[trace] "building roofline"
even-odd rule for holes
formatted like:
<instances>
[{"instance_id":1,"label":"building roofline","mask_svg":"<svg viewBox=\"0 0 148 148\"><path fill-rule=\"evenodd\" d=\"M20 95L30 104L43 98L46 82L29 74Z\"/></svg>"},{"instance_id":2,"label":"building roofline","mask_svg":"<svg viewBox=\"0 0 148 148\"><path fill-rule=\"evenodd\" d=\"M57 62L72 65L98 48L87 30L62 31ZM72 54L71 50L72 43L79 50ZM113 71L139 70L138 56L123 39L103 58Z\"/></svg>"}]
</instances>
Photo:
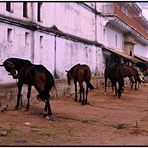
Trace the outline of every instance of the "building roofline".
<instances>
[{"instance_id":1,"label":"building roofline","mask_svg":"<svg viewBox=\"0 0 148 148\"><path fill-rule=\"evenodd\" d=\"M50 27L46 27L39 24L30 20L28 21L23 20L11 17L10 17L3 15L0 14L0 22L1 22L13 25L20 27L26 28L33 31L38 31L52 34L56 36L62 37L68 39L78 42L82 42L90 45L95 45L101 47L102 45L102 44L96 41L91 40L87 39L71 34L64 32L58 29L57 26L54 25Z\"/></svg>"}]
</instances>

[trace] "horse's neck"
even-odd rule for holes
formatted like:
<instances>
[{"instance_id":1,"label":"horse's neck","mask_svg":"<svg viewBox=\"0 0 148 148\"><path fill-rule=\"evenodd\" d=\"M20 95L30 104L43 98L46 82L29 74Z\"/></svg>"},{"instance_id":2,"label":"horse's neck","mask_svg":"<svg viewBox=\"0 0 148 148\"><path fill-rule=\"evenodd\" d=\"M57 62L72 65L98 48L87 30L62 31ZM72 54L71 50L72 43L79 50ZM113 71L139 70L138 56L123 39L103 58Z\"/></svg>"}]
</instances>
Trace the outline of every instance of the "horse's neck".
<instances>
[{"instance_id":1,"label":"horse's neck","mask_svg":"<svg viewBox=\"0 0 148 148\"><path fill-rule=\"evenodd\" d=\"M74 69L81 64L76 64L78 65L73 66L70 70L71 75L73 75Z\"/></svg>"}]
</instances>

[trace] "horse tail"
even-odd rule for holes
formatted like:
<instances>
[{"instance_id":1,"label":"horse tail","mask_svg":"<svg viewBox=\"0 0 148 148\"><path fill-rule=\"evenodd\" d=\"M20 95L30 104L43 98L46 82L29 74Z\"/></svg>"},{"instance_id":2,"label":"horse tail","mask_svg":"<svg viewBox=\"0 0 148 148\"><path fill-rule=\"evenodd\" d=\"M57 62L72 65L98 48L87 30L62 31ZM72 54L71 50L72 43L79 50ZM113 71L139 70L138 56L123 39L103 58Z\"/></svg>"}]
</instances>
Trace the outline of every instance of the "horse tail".
<instances>
[{"instance_id":1,"label":"horse tail","mask_svg":"<svg viewBox=\"0 0 148 148\"><path fill-rule=\"evenodd\" d=\"M94 86L89 82L87 82L87 84L90 89L94 89Z\"/></svg>"},{"instance_id":2,"label":"horse tail","mask_svg":"<svg viewBox=\"0 0 148 148\"><path fill-rule=\"evenodd\" d=\"M85 69L84 72L84 80L90 89L94 89L94 87L90 82L89 78L91 75L90 70L89 69ZM89 75L90 75L90 76L89 77Z\"/></svg>"},{"instance_id":3,"label":"horse tail","mask_svg":"<svg viewBox=\"0 0 148 148\"><path fill-rule=\"evenodd\" d=\"M45 70L45 74L46 80L44 85L44 89L46 93L48 92L49 94L49 90L50 92L55 85L54 77L52 75L46 68Z\"/></svg>"},{"instance_id":4,"label":"horse tail","mask_svg":"<svg viewBox=\"0 0 148 148\"><path fill-rule=\"evenodd\" d=\"M57 89L55 85L55 80L53 86L53 87L56 92L56 97L58 97L58 93Z\"/></svg>"}]
</instances>

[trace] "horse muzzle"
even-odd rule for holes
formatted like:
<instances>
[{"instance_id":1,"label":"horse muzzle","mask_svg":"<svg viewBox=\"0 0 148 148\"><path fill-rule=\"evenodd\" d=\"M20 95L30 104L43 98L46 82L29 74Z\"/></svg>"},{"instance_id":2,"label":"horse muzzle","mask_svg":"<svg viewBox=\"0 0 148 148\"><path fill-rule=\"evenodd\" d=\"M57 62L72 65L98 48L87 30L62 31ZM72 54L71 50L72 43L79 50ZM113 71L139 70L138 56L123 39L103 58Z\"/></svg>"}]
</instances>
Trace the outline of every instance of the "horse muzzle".
<instances>
[{"instance_id":1,"label":"horse muzzle","mask_svg":"<svg viewBox=\"0 0 148 148\"><path fill-rule=\"evenodd\" d=\"M16 79L18 78L18 74L17 70L12 71L14 72L9 72L8 75L12 75L13 78Z\"/></svg>"}]
</instances>

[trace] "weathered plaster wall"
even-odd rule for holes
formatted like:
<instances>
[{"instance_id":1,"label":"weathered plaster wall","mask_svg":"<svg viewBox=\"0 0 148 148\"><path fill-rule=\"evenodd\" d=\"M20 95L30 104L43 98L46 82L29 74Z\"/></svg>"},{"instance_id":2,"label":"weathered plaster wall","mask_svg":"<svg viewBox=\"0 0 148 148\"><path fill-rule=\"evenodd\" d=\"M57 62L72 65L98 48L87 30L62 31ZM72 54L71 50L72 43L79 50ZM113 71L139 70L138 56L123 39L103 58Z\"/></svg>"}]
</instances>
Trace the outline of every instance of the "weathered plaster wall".
<instances>
[{"instance_id":1,"label":"weathered plaster wall","mask_svg":"<svg viewBox=\"0 0 148 148\"><path fill-rule=\"evenodd\" d=\"M0 14L2 14L6 16L9 16L15 18L26 20L31 20L32 18L32 4L30 3L28 3L28 17L27 18L23 17L23 10L22 12L23 8L23 3L21 2L11 2L11 7L12 11L11 12L7 11L6 10L6 3L5 2L1 2L0 5Z\"/></svg>"},{"instance_id":2,"label":"weathered plaster wall","mask_svg":"<svg viewBox=\"0 0 148 148\"><path fill-rule=\"evenodd\" d=\"M72 41L60 38L56 38L56 74L57 78L66 78L66 75L65 70L69 70L70 68L76 64L80 63L83 64L87 64L90 66L92 73L92 75L100 75L102 70L101 64L102 65L103 65L101 57L101 49L91 45L87 45L83 43L77 42Z\"/></svg>"},{"instance_id":3,"label":"weathered plaster wall","mask_svg":"<svg viewBox=\"0 0 148 148\"><path fill-rule=\"evenodd\" d=\"M105 31L103 31L104 40L105 44L109 47L114 48L121 50L122 50L123 44L123 36L122 32L120 32L114 28L109 26L106 26L104 27Z\"/></svg>"},{"instance_id":4,"label":"weathered plaster wall","mask_svg":"<svg viewBox=\"0 0 148 148\"><path fill-rule=\"evenodd\" d=\"M32 31L22 28L16 26L3 23L0 23L0 31L2 35L1 34L0 43L0 61L1 65L2 63L6 58L13 57L25 58L31 60L32 52ZM14 81L7 73L3 67L0 67L0 74L2 77L0 79L0 83L3 83L14 82ZM11 29L12 29L10 40L9 42L8 39L8 28ZM25 41L25 34L26 32L29 33L27 41L27 44Z\"/></svg>"},{"instance_id":5,"label":"weathered plaster wall","mask_svg":"<svg viewBox=\"0 0 148 148\"><path fill-rule=\"evenodd\" d=\"M38 31L34 32L34 63L37 64L43 64L53 75L54 73L55 57L55 49L54 51L55 45L55 37L52 35L47 34L40 32L36 32Z\"/></svg>"},{"instance_id":6,"label":"weathered plaster wall","mask_svg":"<svg viewBox=\"0 0 148 148\"><path fill-rule=\"evenodd\" d=\"M148 46L144 46L140 44L136 44L134 47L134 54L137 55L145 57L148 57Z\"/></svg>"},{"instance_id":7,"label":"weathered plaster wall","mask_svg":"<svg viewBox=\"0 0 148 148\"><path fill-rule=\"evenodd\" d=\"M87 38L85 39L95 40L95 17L94 13L93 13L80 5L76 3L56 3L56 15L55 20L56 18L55 24L59 29L68 33L79 36L80 37Z\"/></svg>"}]
</instances>

